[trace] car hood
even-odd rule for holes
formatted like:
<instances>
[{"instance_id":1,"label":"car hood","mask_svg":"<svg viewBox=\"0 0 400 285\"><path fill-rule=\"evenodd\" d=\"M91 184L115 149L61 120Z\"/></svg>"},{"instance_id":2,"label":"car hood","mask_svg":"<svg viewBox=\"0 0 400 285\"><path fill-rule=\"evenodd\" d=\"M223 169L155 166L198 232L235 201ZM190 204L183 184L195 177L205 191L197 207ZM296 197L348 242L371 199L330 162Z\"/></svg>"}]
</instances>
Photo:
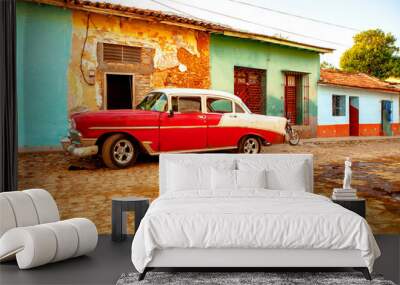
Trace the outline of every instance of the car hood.
<instances>
[{"instance_id":1,"label":"car hood","mask_svg":"<svg viewBox=\"0 0 400 285\"><path fill-rule=\"evenodd\" d=\"M158 112L142 110L132 110L123 109L119 110L111 110L91 111L87 111L75 113L74 113L70 116L75 119L75 118L82 117L88 117L117 116L122 116L143 115L150 115Z\"/></svg>"},{"instance_id":2,"label":"car hood","mask_svg":"<svg viewBox=\"0 0 400 285\"><path fill-rule=\"evenodd\" d=\"M70 116L75 122L76 128L81 131L93 127L102 127L145 126L149 126L158 125L158 121L160 113L155 111L135 110L106 110L102 111L91 111L76 113Z\"/></svg>"}]
</instances>

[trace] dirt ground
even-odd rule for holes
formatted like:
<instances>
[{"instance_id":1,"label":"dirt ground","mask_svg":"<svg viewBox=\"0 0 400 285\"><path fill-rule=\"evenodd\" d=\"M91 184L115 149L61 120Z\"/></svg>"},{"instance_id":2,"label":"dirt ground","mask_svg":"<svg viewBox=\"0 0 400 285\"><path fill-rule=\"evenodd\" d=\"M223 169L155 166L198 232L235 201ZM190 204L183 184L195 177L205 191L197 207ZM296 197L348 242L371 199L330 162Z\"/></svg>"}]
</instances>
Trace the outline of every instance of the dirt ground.
<instances>
[{"instance_id":1,"label":"dirt ground","mask_svg":"<svg viewBox=\"0 0 400 285\"><path fill-rule=\"evenodd\" d=\"M77 160L60 152L50 153L24 153L19 155L19 189L36 188L44 188L51 192L57 203L63 219L75 217L86 217L94 221L100 233L111 233L111 198L115 196L145 196L153 199L158 196L158 157L141 157L136 165L128 169L120 170L112 170L96 166L93 160ZM344 161L346 156L350 156L353 161L353 187L358 188L358 195L367 199L367 219L375 233L400 233L400 139L388 141L342 142L308 143L296 146L282 145L276 145L263 148L264 153L314 153L314 172L315 192L323 195L330 196L332 189L341 186L343 175ZM69 170L70 165L79 167L75 170Z\"/></svg>"}]
</instances>

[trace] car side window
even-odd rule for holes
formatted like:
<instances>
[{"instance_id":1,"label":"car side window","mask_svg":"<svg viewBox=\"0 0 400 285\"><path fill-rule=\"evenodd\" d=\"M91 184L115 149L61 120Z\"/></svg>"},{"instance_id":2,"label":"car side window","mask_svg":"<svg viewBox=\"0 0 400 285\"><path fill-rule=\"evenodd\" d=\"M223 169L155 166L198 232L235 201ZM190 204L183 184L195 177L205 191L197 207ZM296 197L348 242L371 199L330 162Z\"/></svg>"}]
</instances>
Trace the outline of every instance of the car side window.
<instances>
[{"instance_id":1,"label":"car side window","mask_svg":"<svg viewBox=\"0 0 400 285\"><path fill-rule=\"evenodd\" d=\"M244 109L239 105L240 104L235 103L235 113L245 113Z\"/></svg>"},{"instance_id":2,"label":"car side window","mask_svg":"<svg viewBox=\"0 0 400 285\"><path fill-rule=\"evenodd\" d=\"M172 109L174 112L187 113L198 113L202 111L201 106L201 97L188 96L188 97L179 96L177 97L172 97Z\"/></svg>"},{"instance_id":3,"label":"car side window","mask_svg":"<svg viewBox=\"0 0 400 285\"><path fill-rule=\"evenodd\" d=\"M207 97L207 112L218 113L231 113L233 112L232 101L228 99L218 98L209 97L208 99Z\"/></svg>"}]
</instances>

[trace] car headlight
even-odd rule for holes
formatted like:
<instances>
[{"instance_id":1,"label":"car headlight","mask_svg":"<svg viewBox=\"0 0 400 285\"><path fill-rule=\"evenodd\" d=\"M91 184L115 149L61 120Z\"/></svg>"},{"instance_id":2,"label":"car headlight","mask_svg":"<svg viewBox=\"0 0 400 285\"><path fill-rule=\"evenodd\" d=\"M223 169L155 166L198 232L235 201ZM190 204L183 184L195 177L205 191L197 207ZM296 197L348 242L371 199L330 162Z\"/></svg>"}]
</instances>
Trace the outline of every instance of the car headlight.
<instances>
[{"instance_id":1,"label":"car headlight","mask_svg":"<svg viewBox=\"0 0 400 285\"><path fill-rule=\"evenodd\" d=\"M76 129L76 123L74 119L70 119L69 121L68 119L69 128L70 130L75 129Z\"/></svg>"}]
</instances>

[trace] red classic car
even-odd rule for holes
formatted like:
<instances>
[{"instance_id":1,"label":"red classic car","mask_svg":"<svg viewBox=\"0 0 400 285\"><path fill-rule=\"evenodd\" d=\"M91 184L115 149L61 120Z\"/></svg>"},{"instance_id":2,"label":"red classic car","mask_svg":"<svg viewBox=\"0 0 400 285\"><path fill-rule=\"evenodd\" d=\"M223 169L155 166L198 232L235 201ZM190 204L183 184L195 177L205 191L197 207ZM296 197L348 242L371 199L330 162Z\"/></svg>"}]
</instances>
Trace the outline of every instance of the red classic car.
<instances>
[{"instance_id":1,"label":"red classic car","mask_svg":"<svg viewBox=\"0 0 400 285\"><path fill-rule=\"evenodd\" d=\"M154 155L164 152L195 152L236 149L243 153L260 153L261 146L273 143L284 143L287 125L287 118L252 114L239 97L226 92L200 89L159 89L150 92L134 110L112 110L76 113L71 116L69 134L68 138L62 140L63 148L73 155L81 157L95 155L100 155L106 166L113 168L124 168L134 163L139 153L143 152Z\"/></svg>"}]
</instances>

